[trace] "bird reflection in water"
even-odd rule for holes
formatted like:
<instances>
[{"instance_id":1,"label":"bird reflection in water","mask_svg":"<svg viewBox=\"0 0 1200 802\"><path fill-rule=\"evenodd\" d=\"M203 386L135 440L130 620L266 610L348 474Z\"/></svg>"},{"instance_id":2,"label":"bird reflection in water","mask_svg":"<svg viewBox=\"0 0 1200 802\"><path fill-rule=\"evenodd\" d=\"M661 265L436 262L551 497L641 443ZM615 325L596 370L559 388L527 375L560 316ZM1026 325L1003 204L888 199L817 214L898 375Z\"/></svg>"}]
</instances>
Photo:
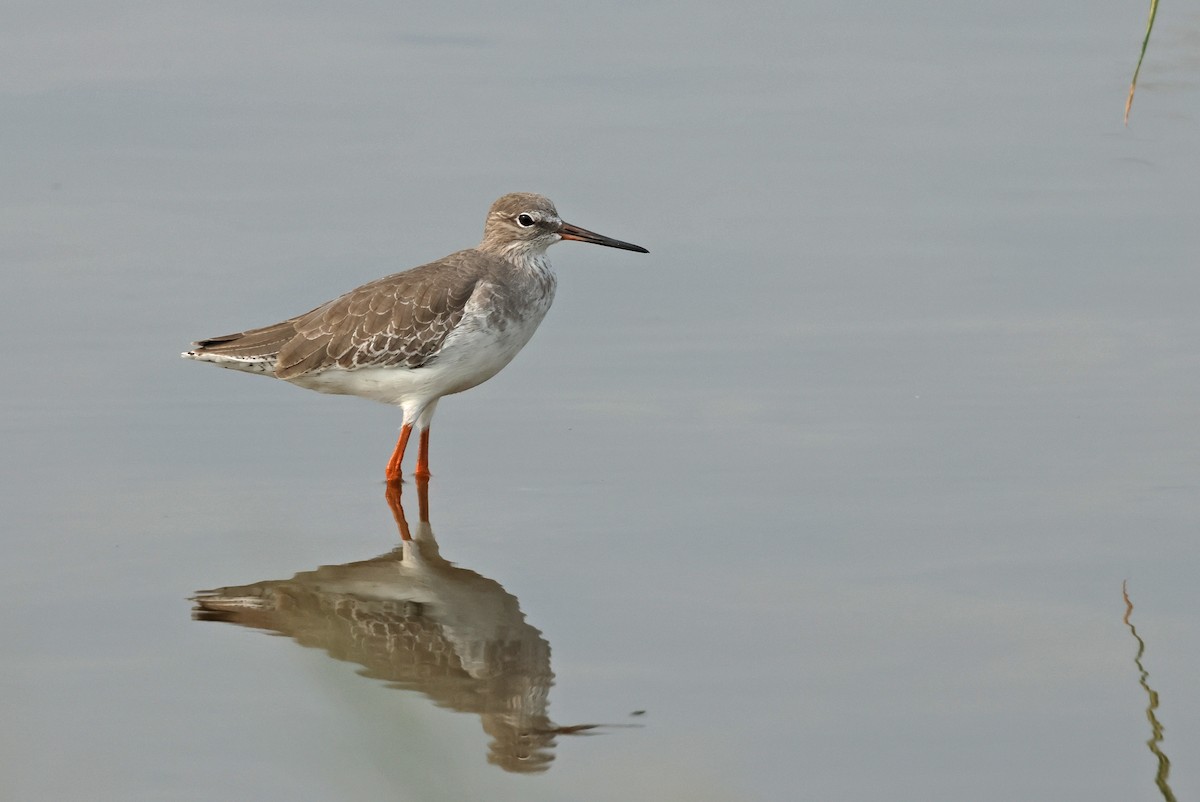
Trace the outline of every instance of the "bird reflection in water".
<instances>
[{"instance_id":1,"label":"bird reflection in water","mask_svg":"<svg viewBox=\"0 0 1200 802\"><path fill-rule=\"evenodd\" d=\"M496 582L443 559L428 520L428 482L418 480L419 521L411 531L403 510L399 483L388 483L387 498L400 532L401 546L375 558L298 573L294 577L198 592L192 616L199 620L222 621L290 636L303 646L324 649L331 657L363 665L362 675L386 681L391 687L422 692L439 706L478 714L490 738L488 761L507 771L525 773L546 771L554 757L555 735L586 732L595 725L555 726L547 716L548 693L553 682L548 641L525 620L517 599Z\"/></svg>"}]
</instances>

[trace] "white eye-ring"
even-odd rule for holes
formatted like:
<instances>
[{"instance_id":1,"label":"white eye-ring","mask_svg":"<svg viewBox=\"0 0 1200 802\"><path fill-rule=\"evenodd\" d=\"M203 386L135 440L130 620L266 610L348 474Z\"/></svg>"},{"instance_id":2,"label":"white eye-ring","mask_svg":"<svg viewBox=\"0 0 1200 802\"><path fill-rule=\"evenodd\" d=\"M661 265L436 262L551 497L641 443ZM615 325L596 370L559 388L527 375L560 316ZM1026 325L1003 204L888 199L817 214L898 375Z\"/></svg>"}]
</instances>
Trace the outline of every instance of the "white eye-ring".
<instances>
[{"instance_id":1,"label":"white eye-ring","mask_svg":"<svg viewBox=\"0 0 1200 802\"><path fill-rule=\"evenodd\" d=\"M530 215L526 213L522 213L517 216L516 220L519 226L524 227L531 227L535 222L534 218Z\"/></svg>"}]
</instances>

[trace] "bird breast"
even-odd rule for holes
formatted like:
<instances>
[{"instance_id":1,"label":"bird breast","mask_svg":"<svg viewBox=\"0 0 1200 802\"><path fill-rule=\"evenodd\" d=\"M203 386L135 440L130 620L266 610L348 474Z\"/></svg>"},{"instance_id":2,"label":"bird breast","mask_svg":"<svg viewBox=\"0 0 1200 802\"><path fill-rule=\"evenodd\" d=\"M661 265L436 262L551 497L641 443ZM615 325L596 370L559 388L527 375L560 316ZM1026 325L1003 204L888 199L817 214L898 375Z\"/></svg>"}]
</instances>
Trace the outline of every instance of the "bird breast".
<instances>
[{"instance_id":1,"label":"bird breast","mask_svg":"<svg viewBox=\"0 0 1200 802\"><path fill-rule=\"evenodd\" d=\"M448 336L429 367L444 373L450 384L447 394L468 389L490 378L511 361L529 341L551 306L556 286L554 274L546 270L523 270L519 280L510 279L503 282L481 282L467 304L461 322Z\"/></svg>"}]
</instances>

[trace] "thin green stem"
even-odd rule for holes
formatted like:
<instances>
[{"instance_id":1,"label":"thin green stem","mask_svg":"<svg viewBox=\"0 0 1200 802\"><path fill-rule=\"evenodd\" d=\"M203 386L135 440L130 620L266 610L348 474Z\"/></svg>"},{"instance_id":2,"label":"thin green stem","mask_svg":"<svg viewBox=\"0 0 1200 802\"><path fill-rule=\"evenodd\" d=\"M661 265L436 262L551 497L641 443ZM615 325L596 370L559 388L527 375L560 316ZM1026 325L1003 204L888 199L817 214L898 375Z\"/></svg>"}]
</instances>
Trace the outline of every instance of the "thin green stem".
<instances>
[{"instance_id":1,"label":"thin green stem","mask_svg":"<svg viewBox=\"0 0 1200 802\"><path fill-rule=\"evenodd\" d=\"M1124 122L1127 126L1138 78L1144 57L1147 49L1157 10L1158 0L1151 0L1148 22L1140 54L1131 83L1124 113Z\"/></svg>"}]
</instances>

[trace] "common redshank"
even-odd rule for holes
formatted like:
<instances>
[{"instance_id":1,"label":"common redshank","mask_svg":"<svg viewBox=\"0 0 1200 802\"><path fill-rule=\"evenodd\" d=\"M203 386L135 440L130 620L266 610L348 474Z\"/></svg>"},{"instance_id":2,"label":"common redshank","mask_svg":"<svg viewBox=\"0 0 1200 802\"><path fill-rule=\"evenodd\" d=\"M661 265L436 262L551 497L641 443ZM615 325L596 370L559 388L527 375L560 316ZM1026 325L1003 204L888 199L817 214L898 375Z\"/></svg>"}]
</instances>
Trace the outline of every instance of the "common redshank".
<instances>
[{"instance_id":1,"label":"common redshank","mask_svg":"<svg viewBox=\"0 0 1200 802\"><path fill-rule=\"evenodd\" d=\"M557 281L546 255L547 247L561 240L573 240L644 253L646 249L563 222L550 199L534 193L512 193L499 198L488 212L481 244L418 267L369 282L302 315L269 326L197 341L183 356L237 370L267 375L319 392L359 396L401 408L403 417L399 438L385 471L389 482L399 481L405 449L414 428L420 437L415 476L429 476L429 426L440 397L473 388L500 372L530 339L552 303Z\"/></svg>"}]
</instances>

